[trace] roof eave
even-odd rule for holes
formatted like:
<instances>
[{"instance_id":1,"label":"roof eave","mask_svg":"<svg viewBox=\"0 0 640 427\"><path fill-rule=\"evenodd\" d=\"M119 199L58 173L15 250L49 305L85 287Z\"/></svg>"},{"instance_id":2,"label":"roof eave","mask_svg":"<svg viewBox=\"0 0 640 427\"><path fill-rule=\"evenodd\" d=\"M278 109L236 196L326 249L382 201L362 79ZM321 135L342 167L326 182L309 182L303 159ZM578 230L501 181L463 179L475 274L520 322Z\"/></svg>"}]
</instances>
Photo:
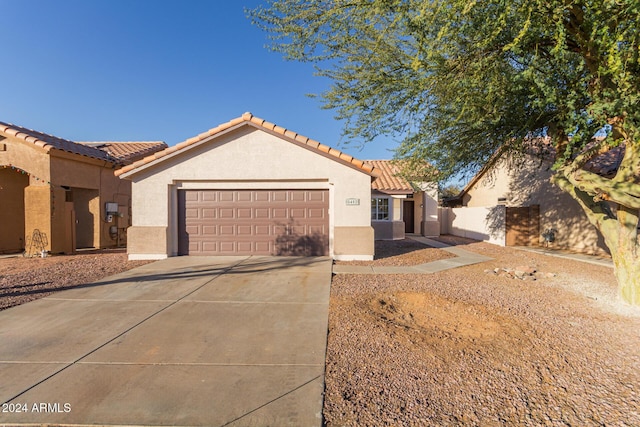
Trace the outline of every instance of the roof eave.
<instances>
[{"instance_id":1,"label":"roof eave","mask_svg":"<svg viewBox=\"0 0 640 427\"><path fill-rule=\"evenodd\" d=\"M218 126L174 146L152 154L141 159L114 172L116 176L126 179L180 154L200 146L245 126L249 126L283 139L296 145L314 152L339 163L371 176L372 180L379 176L379 172L373 166L330 147L324 145L316 141L256 117L246 112L240 117Z\"/></svg>"}]
</instances>

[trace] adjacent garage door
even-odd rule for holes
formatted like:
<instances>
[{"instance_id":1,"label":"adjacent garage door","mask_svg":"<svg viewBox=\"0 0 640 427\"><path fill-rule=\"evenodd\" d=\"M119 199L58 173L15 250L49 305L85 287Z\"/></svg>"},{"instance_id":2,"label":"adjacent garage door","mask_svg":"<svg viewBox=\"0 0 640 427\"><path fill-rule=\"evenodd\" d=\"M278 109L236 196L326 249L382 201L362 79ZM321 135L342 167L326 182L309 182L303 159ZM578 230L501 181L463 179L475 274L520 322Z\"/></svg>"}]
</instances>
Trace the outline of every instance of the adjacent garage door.
<instances>
[{"instance_id":1,"label":"adjacent garage door","mask_svg":"<svg viewBox=\"0 0 640 427\"><path fill-rule=\"evenodd\" d=\"M179 255L281 255L285 256L296 255L308 256L329 255L329 245L328 190L179 190L178 198Z\"/></svg>"}]
</instances>

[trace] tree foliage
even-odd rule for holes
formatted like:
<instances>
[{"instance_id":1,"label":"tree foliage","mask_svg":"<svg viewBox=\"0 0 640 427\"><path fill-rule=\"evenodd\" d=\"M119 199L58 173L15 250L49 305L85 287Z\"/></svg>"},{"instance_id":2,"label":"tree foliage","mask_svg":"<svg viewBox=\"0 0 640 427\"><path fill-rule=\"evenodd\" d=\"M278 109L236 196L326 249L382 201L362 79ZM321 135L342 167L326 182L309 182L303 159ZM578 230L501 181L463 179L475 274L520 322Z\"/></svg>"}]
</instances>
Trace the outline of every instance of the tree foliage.
<instances>
[{"instance_id":1,"label":"tree foliage","mask_svg":"<svg viewBox=\"0 0 640 427\"><path fill-rule=\"evenodd\" d=\"M289 59L316 63L319 74L331 78L332 86L323 96L325 108L333 109L346 124L344 133L349 139L370 140L382 134L400 136L402 141L396 156L413 160L413 166L427 160L436 167L442 178L464 171L476 171L499 149L516 152L528 151L535 142L550 146L555 170L554 182L579 202L594 225L602 232L616 262L616 252L623 251L640 274L637 227L640 204L640 63L640 1L631 0L273 0L249 13L255 22L270 33L273 48ZM587 167L593 159L612 150L623 150L623 161L612 176L602 177ZM631 297L624 296L640 304L640 284ZM615 204L618 214L614 215L603 203Z\"/></svg>"}]
</instances>

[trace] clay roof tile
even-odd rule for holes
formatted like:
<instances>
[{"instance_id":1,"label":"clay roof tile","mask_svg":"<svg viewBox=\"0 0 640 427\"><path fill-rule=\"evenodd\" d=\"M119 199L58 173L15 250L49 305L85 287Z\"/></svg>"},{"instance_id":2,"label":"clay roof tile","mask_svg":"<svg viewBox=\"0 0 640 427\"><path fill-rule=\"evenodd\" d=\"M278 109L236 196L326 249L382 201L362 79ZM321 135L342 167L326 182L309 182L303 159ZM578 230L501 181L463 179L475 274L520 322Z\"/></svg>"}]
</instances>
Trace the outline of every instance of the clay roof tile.
<instances>
[{"instance_id":1,"label":"clay roof tile","mask_svg":"<svg viewBox=\"0 0 640 427\"><path fill-rule=\"evenodd\" d=\"M356 159L336 149L334 149L319 142L257 117L248 112L244 112L241 117L231 120L196 136L188 139L172 147L166 148L150 159L146 159L142 164L138 162L131 168L123 168L116 172L117 176L135 169L167 155L184 149L190 145L200 142L206 139L243 122L247 122L258 127L277 134L285 136L298 143L335 158L367 173L376 177L377 173L374 167Z\"/></svg>"}]
</instances>

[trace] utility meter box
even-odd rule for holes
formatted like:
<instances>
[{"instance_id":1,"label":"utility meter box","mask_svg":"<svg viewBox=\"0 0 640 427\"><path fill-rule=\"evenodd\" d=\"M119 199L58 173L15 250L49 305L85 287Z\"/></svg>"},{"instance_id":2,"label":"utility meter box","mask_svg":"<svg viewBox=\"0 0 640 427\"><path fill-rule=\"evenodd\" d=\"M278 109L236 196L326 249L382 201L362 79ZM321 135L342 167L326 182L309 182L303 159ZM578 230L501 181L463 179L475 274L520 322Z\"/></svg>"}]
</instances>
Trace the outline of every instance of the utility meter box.
<instances>
[{"instance_id":1,"label":"utility meter box","mask_svg":"<svg viewBox=\"0 0 640 427\"><path fill-rule=\"evenodd\" d=\"M108 202L105 204L105 208L107 215L112 214L117 214L118 212L118 204L114 202Z\"/></svg>"}]
</instances>

